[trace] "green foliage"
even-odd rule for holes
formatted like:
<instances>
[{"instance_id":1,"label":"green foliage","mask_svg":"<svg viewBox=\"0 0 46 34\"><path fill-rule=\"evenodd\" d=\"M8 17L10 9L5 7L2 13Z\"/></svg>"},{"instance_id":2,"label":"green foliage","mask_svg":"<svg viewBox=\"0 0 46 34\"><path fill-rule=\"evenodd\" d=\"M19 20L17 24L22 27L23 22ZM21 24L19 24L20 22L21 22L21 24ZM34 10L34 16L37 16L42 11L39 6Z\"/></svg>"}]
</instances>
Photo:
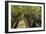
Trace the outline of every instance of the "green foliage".
<instances>
[{"instance_id":1,"label":"green foliage","mask_svg":"<svg viewBox=\"0 0 46 34\"><path fill-rule=\"evenodd\" d=\"M35 16L34 18L36 18L35 21L36 19L36 23L40 24L41 22L41 7L39 6L27 6L15 5L11 5L11 12L12 20L11 18L12 22L12 27L15 22L21 15L22 14L26 15L26 18L31 19L31 18L33 15L32 14L36 15Z\"/></svg>"}]
</instances>

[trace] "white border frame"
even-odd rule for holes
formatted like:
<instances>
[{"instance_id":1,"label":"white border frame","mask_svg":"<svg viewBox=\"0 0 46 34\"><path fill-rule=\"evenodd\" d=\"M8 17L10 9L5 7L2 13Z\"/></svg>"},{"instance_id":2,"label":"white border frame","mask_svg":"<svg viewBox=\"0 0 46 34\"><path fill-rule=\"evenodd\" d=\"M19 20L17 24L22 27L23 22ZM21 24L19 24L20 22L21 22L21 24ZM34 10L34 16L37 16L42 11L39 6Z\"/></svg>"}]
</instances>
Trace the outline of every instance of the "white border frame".
<instances>
[{"instance_id":1,"label":"white border frame","mask_svg":"<svg viewBox=\"0 0 46 34\"><path fill-rule=\"evenodd\" d=\"M8 23L8 31L11 32L22 31L29 31L32 30L30 31L35 30L43 30L44 28L44 5L40 4L33 4L21 3L8 3L8 13L9 11L8 16L8 20L9 18ZM30 6L41 6L42 8L41 12L42 18L42 26L37 28L23 28L15 29L11 29L11 5L19 5Z\"/></svg>"}]
</instances>

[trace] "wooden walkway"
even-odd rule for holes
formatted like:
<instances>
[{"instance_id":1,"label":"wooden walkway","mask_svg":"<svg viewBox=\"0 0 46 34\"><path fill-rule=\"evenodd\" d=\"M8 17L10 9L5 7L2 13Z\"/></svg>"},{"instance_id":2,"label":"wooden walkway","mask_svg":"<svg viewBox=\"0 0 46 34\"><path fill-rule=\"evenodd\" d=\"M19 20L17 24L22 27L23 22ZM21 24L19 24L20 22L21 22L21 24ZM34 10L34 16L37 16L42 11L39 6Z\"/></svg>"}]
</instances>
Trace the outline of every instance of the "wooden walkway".
<instances>
[{"instance_id":1,"label":"wooden walkway","mask_svg":"<svg viewBox=\"0 0 46 34\"><path fill-rule=\"evenodd\" d=\"M29 28L28 23L27 24L26 19L21 19L23 20L19 20L18 23L16 21L12 28Z\"/></svg>"}]
</instances>

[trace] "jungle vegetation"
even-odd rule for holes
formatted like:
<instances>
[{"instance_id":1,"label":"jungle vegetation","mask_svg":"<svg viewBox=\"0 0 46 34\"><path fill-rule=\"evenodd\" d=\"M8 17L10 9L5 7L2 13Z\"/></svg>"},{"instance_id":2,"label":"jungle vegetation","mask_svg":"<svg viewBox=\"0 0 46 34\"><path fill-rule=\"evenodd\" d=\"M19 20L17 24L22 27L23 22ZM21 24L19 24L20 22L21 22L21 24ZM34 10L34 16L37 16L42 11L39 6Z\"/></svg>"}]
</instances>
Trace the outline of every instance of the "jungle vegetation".
<instances>
[{"instance_id":1,"label":"jungle vegetation","mask_svg":"<svg viewBox=\"0 0 46 34\"><path fill-rule=\"evenodd\" d=\"M16 22L18 19L18 21L22 19L26 19L27 23L29 27L29 28L34 27L41 27L41 7L39 6L27 6L15 5L11 5L11 29ZM17 27L15 24L15 29Z\"/></svg>"}]
</instances>

